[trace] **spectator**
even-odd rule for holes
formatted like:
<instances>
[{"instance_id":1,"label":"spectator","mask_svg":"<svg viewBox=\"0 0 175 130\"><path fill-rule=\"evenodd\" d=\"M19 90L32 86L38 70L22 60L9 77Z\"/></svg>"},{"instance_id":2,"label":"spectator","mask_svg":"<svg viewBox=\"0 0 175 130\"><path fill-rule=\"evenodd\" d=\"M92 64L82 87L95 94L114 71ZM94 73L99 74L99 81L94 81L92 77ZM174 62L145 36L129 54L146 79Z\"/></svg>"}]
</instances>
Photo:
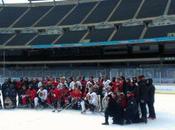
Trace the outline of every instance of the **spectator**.
<instances>
[{"instance_id":1,"label":"spectator","mask_svg":"<svg viewBox=\"0 0 175 130\"><path fill-rule=\"evenodd\" d=\"M156 116L154 106L154 102L155 90L155 86L153 84L153 80L151 79L147 79L147 84L149 88L148 95L148 99L147 103L149 112L149 114L148 118L151 119L156 119Z\"/></svg>"}]
</instances>

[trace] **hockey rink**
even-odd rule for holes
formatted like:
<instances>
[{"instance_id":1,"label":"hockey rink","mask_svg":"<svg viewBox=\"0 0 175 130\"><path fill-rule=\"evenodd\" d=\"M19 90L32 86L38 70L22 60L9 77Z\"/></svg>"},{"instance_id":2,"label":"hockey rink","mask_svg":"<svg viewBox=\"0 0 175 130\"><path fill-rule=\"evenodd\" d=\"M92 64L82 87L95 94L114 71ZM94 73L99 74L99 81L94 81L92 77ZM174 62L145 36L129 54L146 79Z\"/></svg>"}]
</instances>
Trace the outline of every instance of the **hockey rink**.
<instances>
[{"instance_id":1,"label":"hockey rink","mask_svg":"<svg viewBox=\"0 0 175 130\"><path fill-rule=\"evenodd\" d=\"M123 126L111 124L112 120L110 118L110 125L106 126L100 124L104 122L104 118L102 114L98 113L93 114L89 112L85 114L81 114L80 111L68 110L53 113L51 109L43 110L36 110L22 109L4 110L0 109L0 130L13 130L11 129L20 130L36 130L34 129L43 130L175 130L175 95L167 94L156 94L156 98L155 107L157 116L157 120L148 120L147 124L142 123L138 124L123 125Z\"/></svg>"}]
</instances>

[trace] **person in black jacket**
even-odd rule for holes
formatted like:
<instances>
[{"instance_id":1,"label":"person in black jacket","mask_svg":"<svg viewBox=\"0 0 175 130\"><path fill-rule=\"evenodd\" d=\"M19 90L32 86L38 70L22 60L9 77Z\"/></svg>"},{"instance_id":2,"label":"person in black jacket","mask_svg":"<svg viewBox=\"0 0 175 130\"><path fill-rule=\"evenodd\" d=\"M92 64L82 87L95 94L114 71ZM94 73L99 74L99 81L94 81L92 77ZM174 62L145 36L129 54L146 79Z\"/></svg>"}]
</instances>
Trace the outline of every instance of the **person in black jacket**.
<instances>
[{"instance_id":1,"label":"person in black jacket","mask_svg":"<svg viewBox=\"0 0 175 130\"><path fill-rule=\"evenodd\" d=\"M121 120L122 116L121 118L122 114L122 110L120 106L117 102L117 94L115 93L111 93L113 94L108 95L108 105L105 111L105 122L101 124L104 125L109 125L108 119L110 115L111 116L113 117L113 124L122 124Z\"/></svg>"},{"instance_id":2,"label":"person in black jacket","mask_svg":"<svg viewBox=\"0 0 175 130\"><path fill-rule=\"evenodd\" d=\"M139 76L139 80L138 84L139 88L139 102L141 110L142 117L141 118L143 122L147 123L147 113L146 104L148 100L148 95L149 87L146 83L146 81L144 75L140 75L142 76Z\"/></svg>"},{"instance_id":3,"label":"person in black jacket","mask_svg":"<svg viewBox=\"0 0 175 130\"><path fill-rule=\"evenodd\" d=\"M138 84L137 77L133 77L132 80L132 84L134 88L133 92L137 102L138 105L139 103L139 88Z\"/></svg>"},{"instance_id":4,"label":"person in black jacket","mask_svg":"<svg viewBox=\"0 0 175 130\"><path fill-rule=\"evenodd\" d=\"M147 79L147 84L149 87L148 96L149 94L147 103L149 112L149 117L148 118L152 119L156 119L156 116L154 106L154 102L155 90L155 86L153 84L153 80L151 79Z\"/></svg>"},{"instance_id":5,"label":"person in black jacket","mask_svg":"<svg viewBox=\"0 0 175 130\"><path fill-rule=\"evenodd\" d=\"M123 83L123 92L126 97L127 91L127 85L126 80L124 76L120 76L120 78Z\"/></svg>"},{"instance_id":6,"label":"person in black jacket","mask_svg":"<svg viewBox=\"0 0 175 130\"><path fill-rule=\"evenodd\" d=\"M137 121L135 120L139 118L138 114L137 116L138 110L138 106L135 98L133 93L128 91L127 94L126 98L127 96L127 105L125 109L124 110L124 119L126 124L129 124L134 123Z\"/></svg>"},{"instance_id":7,"label":"person in black jacket","mask_svg":"<svg viewBox=\"0 0 175 130\"><path fill-rule=\"evenodd\" d=\"M15 84L12 82L10 78L6 80L5 81L2 86L2 90L4 106L6 108L15 108L16 106L16 97L17 93L15 88ZM6 102L10 102L11 103L6 103Z\"/></svg>"}]
</instances>

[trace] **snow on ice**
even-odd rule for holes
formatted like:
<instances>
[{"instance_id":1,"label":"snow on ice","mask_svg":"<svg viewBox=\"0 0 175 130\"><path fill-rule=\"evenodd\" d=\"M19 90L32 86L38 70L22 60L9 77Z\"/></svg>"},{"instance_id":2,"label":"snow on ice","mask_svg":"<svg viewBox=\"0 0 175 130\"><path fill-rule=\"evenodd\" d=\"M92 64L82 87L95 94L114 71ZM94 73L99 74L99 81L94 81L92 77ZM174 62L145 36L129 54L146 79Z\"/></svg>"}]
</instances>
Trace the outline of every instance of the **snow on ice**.
<instances>
[{"instance_id":1,"label":"snow on ice","mask_svg":"<svg viewBox=\"0 0 175 130\"><path fill-rule=\"evenodd\" d=\"M147 124L143 123L137 124L123 125L123 126L111 124L113 120L110 120L110 125L106 126L101 125L104 121L104 116L98 113L91 114L93 113L88 112L85 114L81 114L80 111L69 110L65 110L61 112L57 113L57 112L53 113L52 110L46 109L48 110L40 110L22 109L0 110L0 130L14 130L12 129L21 130L37 130L35 129L42 130L175 130L175 95L161 94L156 94L156 99L155 106L157 118L156 120L148 120Z\"/></svg>"}]
</instances>

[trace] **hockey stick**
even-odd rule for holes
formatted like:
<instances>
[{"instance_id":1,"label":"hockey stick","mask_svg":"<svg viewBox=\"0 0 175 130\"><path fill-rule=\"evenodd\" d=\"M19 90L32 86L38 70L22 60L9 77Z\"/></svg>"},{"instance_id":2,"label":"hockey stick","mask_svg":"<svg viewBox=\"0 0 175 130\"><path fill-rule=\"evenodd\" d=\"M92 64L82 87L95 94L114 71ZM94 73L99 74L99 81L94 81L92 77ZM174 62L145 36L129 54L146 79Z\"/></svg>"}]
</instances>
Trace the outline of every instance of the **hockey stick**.
<instances>
[{"instance_id":1,"label":"hockey stick","mask_svg":"<svg viewBox=\"0 0 175 130\"><path fill-rule=\"evenodd\" d=\"M71 106L77 103L79 101L75 101L67 105L62 109L59 111L57 112L60 112L67 109Z\"/></svg>"},{"instance_id":2,"label":"hockey stick","mask_svg":"<svg viewBox=\"0 0 175 130\"><path fill-rule=\"evenodd\" d=\"M92 112L94 114L98 114L104 116L104 112L101 112L97 109L95 108L97 107L96 105L93 111L91 110L89 111ZM89 106L90 105L91 105L95 106L92 104L90 104L85 101L85 105ZM90 108L90 107L87 109L86 108L85 112L82 113L85 113L86 111L87 110L89 110Z\"/></svg>"},{"instance_id":3,"label":"hockey stick","mask_svg":"<svg viewBox=\"0 0 175 130\"><path fill-rule=\"evenodd\" d=\"M50 105L50 104L45 102L45 103L49 108L54 109L54 106Z\"/></svg>"}]
</instances>

